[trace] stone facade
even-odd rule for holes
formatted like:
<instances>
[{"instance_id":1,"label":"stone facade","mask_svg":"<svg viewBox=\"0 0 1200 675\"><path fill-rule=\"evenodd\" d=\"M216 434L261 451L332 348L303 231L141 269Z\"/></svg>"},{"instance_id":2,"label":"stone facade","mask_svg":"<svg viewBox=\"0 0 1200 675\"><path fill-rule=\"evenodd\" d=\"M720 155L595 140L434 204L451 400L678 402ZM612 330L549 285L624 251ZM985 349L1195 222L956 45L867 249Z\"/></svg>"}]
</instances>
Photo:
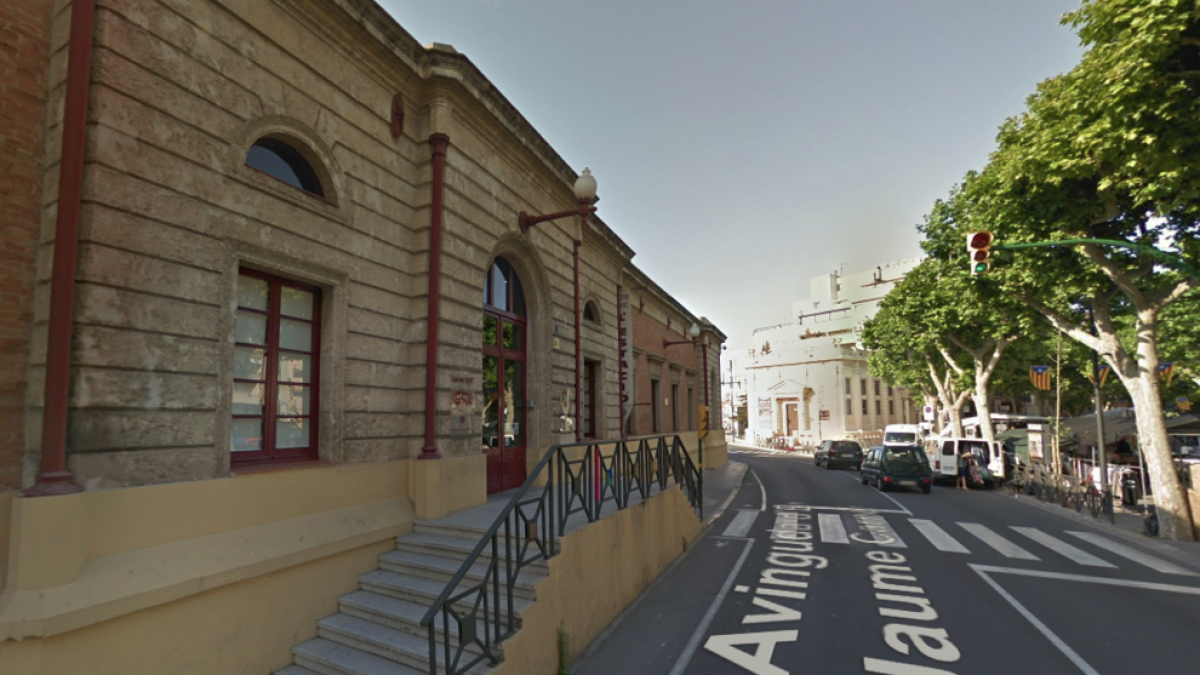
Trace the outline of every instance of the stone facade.
<instances>
[{"instance_id":1,"label":"stone facade","mask_svg":"<svg viewBox=\"0 0 1200 675\"><path fill-rule=\"evenodd\" d=\"M0 663L32 664L27 672L261 672L284 665L289 650L418 518L435 517L485 501L487 460L480 448L485 276L502 257L521 280L527 305L526 462L532 465L554 444L575 441L562 413L574 393L576 340L597 371L598 438L619 437L617 288L638 289L634 342L643 355L636 376L647 378L665 335L677 340L691 323L702 324L714 374L723 334L685 308L631 264L634 253L598 216L544 222L522 234L517 213L543 214L577 208L574 171L467 58L447 45L421 46L371 0L99 0L96 5L70 367L66 464L83 493L25 498L15 488L32 484L41 462L41 411L47 348L58 171L71 6L56 0L13 0L0 8L0 26L19 35L0 46L0 127L17 161L3 169L0 321L0 511ZM312 386L318 458L249 467L234 461L234 377L242 269L302 285L320 299L315 352L320 375ZM422 461L435 164L432 139L449 138L444 165L435 441L441 460ZM247 165L249 149L264 140L286 144L311 168L321 196ZM679 345L658 363L702 400L698 352ZM580 240L580 301L596 311L575 335L573 251ZM269 621L246 621L233 635L225 612L257 612L287 606ZM706 467L724 462L723 439L714 439ZM177 637L145 640L148 629Z\"/></svg>"},{"instance_id":2,"label":"stone facade","mask_svg":"<svg viewBox=\"0 0 1200 675\"><path fill-rule=\"evenodd\" d=\"M38 225L43 217L43 206L52 198L43 198L44 145L49 64L51 4L42 0L11 0L0 4L0 85L0 153L5 157L0 167L0 286L0 492L18 487L25 436L23 425L32 317L33 272L38 240Z\"/></svg>"}]
</instances>

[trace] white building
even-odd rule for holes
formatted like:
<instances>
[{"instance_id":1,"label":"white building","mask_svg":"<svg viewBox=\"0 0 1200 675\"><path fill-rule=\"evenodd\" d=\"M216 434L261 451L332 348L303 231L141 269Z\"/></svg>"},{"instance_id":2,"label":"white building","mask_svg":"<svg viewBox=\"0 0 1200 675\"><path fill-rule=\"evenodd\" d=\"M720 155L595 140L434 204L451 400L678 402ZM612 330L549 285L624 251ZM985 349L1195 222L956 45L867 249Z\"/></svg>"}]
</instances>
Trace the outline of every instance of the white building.
<instances>
[{"instance_id":1,"label":"white building","mask_svg":"<svg viewBox=\"0 0 1200 675\"><path fill-rule=\"evenodd\" d=\"M916 258L891 262L871 270L850 274L835 272L810 279L810 298L793 303L793 322L754 330L750 347L744 358L732 359L723 366L735 382L740 380L747 397L749 427L745 437L762 442L773 436L788 436L796 446L816 445L823 439L864 436L868 439L891 423L918 423L918 413L907 389L893 388L868 374L867 353L861 346L861 331L864 321L874 315L882 298L919 262Z\"/></svg>"}]
</instances>

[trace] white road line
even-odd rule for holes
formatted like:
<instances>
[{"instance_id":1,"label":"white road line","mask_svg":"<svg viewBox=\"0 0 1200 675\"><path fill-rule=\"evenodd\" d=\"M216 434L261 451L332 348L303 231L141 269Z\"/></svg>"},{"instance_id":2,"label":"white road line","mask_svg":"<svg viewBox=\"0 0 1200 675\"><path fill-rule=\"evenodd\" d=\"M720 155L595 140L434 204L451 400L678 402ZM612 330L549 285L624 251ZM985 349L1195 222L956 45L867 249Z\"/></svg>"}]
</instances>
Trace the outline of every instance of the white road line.
<instances>
[{"instance_id":1,"label":"white road line","mask_svg":"<svg viewBox=\"0 0 1200 675\"><path fill-rule=\"evenodd\" d=\"M1089 553L1038 530L1030 527L1011 526L1012 529L1040 544L1081 565L1095 567L1113 568L1116 566Z\"/></svg>"},{"instance_id":2,"label":"white road line","mask_svg":"<svg viewBox=\"0 0 1200 675\"><path fill-rule=\"evenodd\" d=\"M1200 587L1137 581L1118 578L1092 576L1064 573L1050 572L1031 569L999 567L975 564L969 565L978 572L990 574L1003 574L1105 585L1200 596Z\"/></svg>"},{"instance_id":3,"label":"white road line","mask_svg":"<svg viewBox=\"0 0 1200 675\"><path fill-rule=\"evenodd\" d=\"M938 525L929 520L921 519L910 519L909 522L924 536L929 540L932 545L940 551L957 553L970 554L969 550Z\"/></svg>"},{"instance_id":4,"label":"white road line","mask_svg":"<svg viewBox=\"0 0 1200 675\"><path fill-rule=\"evenodd\" d=\"M744 538L752 527L758 515L759 511L753 510L742 510L731 521L721 536L726 537Z\"/></svg>"},{"instance_id":5,"label":"white road line","mask_svg":"<svg viewBox=\"0 0 1200 675\"><path fill-rule=\"evenodd\" d=\"M868 514L887 514L912 515L911 513L905 510L883 509L879 509L867 507L847 507L800 504L792 502L781 504L776 506L782 510L789 510L789 507L802 508L817 511L843 511Z\"/></svg>"},{"instance_id":6,"label":"white road line","mask_svg":"<svg viewBox=\"0 0 1200 675\"><path fill-rule=\"evenodd\" d=\"M913 515L909 509L908 509L895 499L888 494L883 492L877 493L883 496L892 502L907 515L911 516Z\"/></svg>"},{"instance_id":7,"label":"white road line","mask_svg":"<svg viewBox=\"0 0 1200 675\"><path fill-rule=\"evenodd\" d=\"M1040 558L1017 545L983 525L978 523L971 523L959 522L958 525L992 548L1009 558L1035 561L1039 562Z\"/></svg>"},{"instance_id":8,"label":"white road line","mask_svg":"<svg viewBox=\"0 0 1200 675\"><path fill-rule=\"evenodd\" d=\"M1064 642L1043 623L987 574L987 571L997 569L976 565L969 566L1002 597L1012 605L1015 609L1046 637L1086 675L1100 675L1097 671Z\"/></svg>"},{"instance_id":9,"label":"white road line","mask_svg":"<svg viewBox=\"0 0 1200 675\"><path fill-rule=\"evenodd\" d=\"M767 509L767 494L764 485L752 468L750 471L752 475L759 484L762 498L759 511L762 512Z\"/></svg>"},{"instance_id":10,"label":"white road line","mask_svg":"<svg viewBox=\"0 0 1200 675\"><path fill-rule=\"evenodd\" d=\"M731 588L736 577L747 558L754 543L754 539L748 539L742 553L737 562L730 572L726 580L693 634L669 675L681 675L686 668L696 649L718 610Z\"/></svg>"},{"instance_id":11,"label":"white road line","mask_svg":"<svg viewBox=\"0 0 1200 675\"><path fill-rule=\"evenodd\" d=\"M847 544L850 542L840 514L819 514L818 519L821 538L824 543L830 543Z\"/></svg>"},{"instance_id":12,"label":"white road line","mask_svg":"<svg viewBox=\"0 0 1200 675\"><path fill-rule=\"evenodd\" d=\"M1171 563L1149 555L1133 548L1093 533L1068 531L1067 534L1097 546L1110 552L1138 563L1162 573L1189 576L1197 576L1196 573Z\"/></svg>"}]
</instances>

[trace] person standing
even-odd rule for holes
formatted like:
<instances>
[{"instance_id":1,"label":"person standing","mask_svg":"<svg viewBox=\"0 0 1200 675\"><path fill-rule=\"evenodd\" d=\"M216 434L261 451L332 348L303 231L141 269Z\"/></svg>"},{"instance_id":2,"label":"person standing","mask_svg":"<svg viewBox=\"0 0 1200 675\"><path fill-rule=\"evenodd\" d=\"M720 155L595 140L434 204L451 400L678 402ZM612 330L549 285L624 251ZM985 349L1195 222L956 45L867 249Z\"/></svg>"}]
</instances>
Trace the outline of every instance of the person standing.
<instances>
[{"instance_id":1,"label":"person standing","mask_svg":"<svg viewBox=\"0 0 1200 675\"><path fill-rule=\"evenodd\" d=\"M970 466L971 456L967 449L963 448L959 453L957 457L957 488L963 490L971 490L968 486L968 482L970 474Z\"/></svg>"}]
</instances>

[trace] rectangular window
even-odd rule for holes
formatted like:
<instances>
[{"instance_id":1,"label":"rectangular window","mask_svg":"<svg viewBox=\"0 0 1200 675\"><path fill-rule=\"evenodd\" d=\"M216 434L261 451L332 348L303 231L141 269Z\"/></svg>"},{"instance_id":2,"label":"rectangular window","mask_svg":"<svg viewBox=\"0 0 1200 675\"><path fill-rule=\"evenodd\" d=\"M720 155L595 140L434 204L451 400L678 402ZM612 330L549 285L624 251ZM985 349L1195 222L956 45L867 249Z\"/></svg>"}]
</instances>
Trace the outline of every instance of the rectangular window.
<instances>
[{"instance_id":1,"label":"rectangular window","mask_svg":"<svg viewBox=\"0 0 1200 675\"><path fill-rule=\"evenodd\" d=\"M889 416L891 416L895 414L894 409L894 401L890 399L889 398L888 404Z\"/></svg>"},{"instance_id":2,"label":"rectangular window","mask_svg":"<svg viewBox=\"0 0 1200 675\"><path fill-rule=\"evenodd\" d=\"M251 270L240 270L238 281L232 392L231 450L233 463L317 458L317 441L320 319L321 293L318 288Z\"/></svg>"},{"instance_id":3,"label":"rectangular window","mask_svg":"<svg viewBox=\"0 0 1200 675\"><path fill-rule=\"evenodd\" d=\"M879 400L875 400L875 412L877 416L881 415L881 401Z\"/></svg>"},{"instance_id":4,"label":"rectangular window","mask_svg":"<svg viewBox=\"0 0 1200 675\"><path fill-rule=\"evenodd\" d=\"M861 401L861 411L863 416L869 415L868 408L868 402L866 398L862 398Z\"/></svg>"},{"instance_id":5,"label":"rectangular window","mask_svg":"<svg viewBox=\"0 0 1200 675\"><path fill-rule=\"evenodd\" d=\"M887 394L890 398L893 394L893 389L891 385L888 385L887 390Z\"/></svg>"},{"instance_id":6,"label":"rectangular window","mask_svg":"<svg viewBox=\"0 0 1200 675\"><path fill-rule=\"evenodd\" d=\"M590 360L585 360L584 365L582 386L583 390L583 435L588 438L598 438L596 409L597 397L597 380L598 362Z\"/></svg>"},{"instance_id":7,"label":"rectangular window","mask_svg":"<svg viewBox=\"0 0 1200 675\"><path fill-rule=\"evenodd\" d=\"M866 378L862 378L860 382L861 390L861 394L865 397L868 393L868 381Z\"/></svg>"},{"instance_id":8,"label":"rectangular window","mask_svg":"<svg viewBox=\"0 0 1200 675\"><path fill-rule=\"evenodd\" d=\"M846 395L852 395L852 386L850 378L845 378L845 391Z\"/></svg>"},{"instance_id":9,"label":"rectangular window","mask_svg":"<svg viewBox=\"0 0 1200 675\"><path fill-rule=\"evenodd\" d=\"M671 414L672 424L672 431L679 431L681 428L681 419L679 401L679 385L674 382L671 386L671 394L670 405L672 408Z\"/></svg>"},{"instance_id":10,"label":"rectangular window","mask_svg":"<svg viewBox=\"0 0 1200 675\"><path fill-rule=\"evenodd\" d=\"M694 389L690 386L687 390L688 425L688 430L693 430L697 428L696 419L696 410L694 394Z\"/></svg>"},{"instance_id":11,"label":"rectangular window","mask_svg":"<svg viewBox=\"0 0 1200 675\"><path fill-rule=\"evenodd\" d=\"M881 395L880 394L880 382L877 378L874 381L874 394L877 396Z\"/></svg>"},{"instance_id":12,"label":"rectangular window","mask_svg":"<svg viewBox=\"0 0 1200 675\"><path fill-rule=\"evenodd\" d=\"M656 434L660 432L660 408L661 402L660 383L658 379L650 379L651 409L651 428L652 434Z\"/></svg>"}]
</instances>

